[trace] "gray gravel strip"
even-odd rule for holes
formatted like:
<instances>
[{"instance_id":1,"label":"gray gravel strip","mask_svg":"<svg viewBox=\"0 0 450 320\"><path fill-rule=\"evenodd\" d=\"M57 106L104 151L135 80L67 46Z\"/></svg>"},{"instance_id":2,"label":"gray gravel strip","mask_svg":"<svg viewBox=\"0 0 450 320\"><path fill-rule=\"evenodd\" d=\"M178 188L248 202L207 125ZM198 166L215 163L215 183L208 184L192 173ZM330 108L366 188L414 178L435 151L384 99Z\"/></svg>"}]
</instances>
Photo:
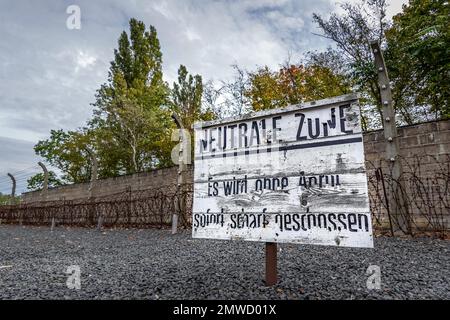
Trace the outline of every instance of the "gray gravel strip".
<instances>
[{"instance_id":1,"label":"gray gravel strip","mask_svg":"<svg viewBox=\"0 0 450 320\"><path fill-rule=\"evenodd\" d=\"M450 299L450 241L426 238L414 239L375 238L375 249L341 248L320 246L279 244L279 284L269 288L264 286L264 243L236 241L224 241L192 239L189 230L173 236L169 230L105 230L101 232L91 229L57 227L52 233L48 227L26 227L1 225L0 230L0 299ZM65 273L70 265L79 265L81 272L81 290L69 289L66 284L69 275ZM381 270L381 289L367 289L367 268L371 265L378 265Z\"/></svg>"}]
</instances>

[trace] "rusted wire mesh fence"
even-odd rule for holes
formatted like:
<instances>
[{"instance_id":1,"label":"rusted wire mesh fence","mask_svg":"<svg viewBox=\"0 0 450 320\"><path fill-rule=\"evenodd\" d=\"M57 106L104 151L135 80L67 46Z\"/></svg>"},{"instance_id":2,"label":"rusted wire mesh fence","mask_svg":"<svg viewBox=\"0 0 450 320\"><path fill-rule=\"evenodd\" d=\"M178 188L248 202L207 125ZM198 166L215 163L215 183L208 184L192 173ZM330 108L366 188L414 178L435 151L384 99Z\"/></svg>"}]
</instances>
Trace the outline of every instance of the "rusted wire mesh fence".
<instances>
[{"instance_id":1,"label":"rusted wire mesh fence","mask_svg":"<svg viewBox=\"0 0 450 320\"><path fill-rule=\"evenodd\" d=\"M450 154L435 156L425 155L406 158L400 157L399 159L402 163L402 172L398 179L393 178L389 162L381 160L377 163L370 163L366 165L368 172L369 195L374 227L379 230L385 230L391 233L395 229L399 229L405 234L413 235L418 233L429 232L445 237L450 232ZM388 197L393 197L397 209L395 210L389 206Z\"/></svg>"},{"instance_id":2,"label":"rusted wire mesh fence","mask_svg":"<svg viewBox=\"0 0 450 320\"><path fill-rule=\"evenodd\" d=\"M192 184L184 185L183 190L178 190L176 185L164 188L133 191L128 191L99 198L84 199L69 201L64 200L56 201L43 201L5 206L0 206L0 215L1 223L32 225L50 225L53 219L59 225L91 227L97 226L100 220L103 227L163 227L171 224L173 214L179 214L179 225L187 227L191 224L192 192ZM185 213L180 211L180 205L183 201L186 205Z\"/></svg>"}]
</instances>

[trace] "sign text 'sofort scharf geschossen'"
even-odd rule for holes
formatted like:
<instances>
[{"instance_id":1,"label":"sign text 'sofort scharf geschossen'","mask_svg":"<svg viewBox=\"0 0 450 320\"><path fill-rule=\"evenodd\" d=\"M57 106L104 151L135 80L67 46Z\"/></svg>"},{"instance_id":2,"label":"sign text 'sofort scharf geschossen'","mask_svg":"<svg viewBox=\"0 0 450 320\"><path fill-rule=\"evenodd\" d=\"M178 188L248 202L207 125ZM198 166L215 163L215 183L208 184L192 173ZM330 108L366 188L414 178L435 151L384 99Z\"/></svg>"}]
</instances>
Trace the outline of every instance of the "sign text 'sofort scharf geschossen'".
<instances>
[{"instance_id":1,"label":"sign text 'sofort scharf geschossen'","mask_svg":"<svg viewBox=\"0 0 450 320\"><path fill-rule=\"evenodd\" d=\"M193 238L232 239L272 242L284 242L357 247L373 247L372 229L364 157L363 141L360 123L360 115L357 95L352 94L338 97L216 121L195 123L195 164L194 175Z\"/></svg>"}]
</instances>

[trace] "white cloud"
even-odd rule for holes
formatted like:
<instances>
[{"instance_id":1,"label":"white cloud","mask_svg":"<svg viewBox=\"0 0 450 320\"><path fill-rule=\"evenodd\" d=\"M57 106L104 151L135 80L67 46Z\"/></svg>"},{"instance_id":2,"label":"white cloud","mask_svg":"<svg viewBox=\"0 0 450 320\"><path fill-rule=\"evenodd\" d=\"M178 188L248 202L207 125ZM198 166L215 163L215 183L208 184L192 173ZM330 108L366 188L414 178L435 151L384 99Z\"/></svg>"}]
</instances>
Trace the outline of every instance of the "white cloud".
<instances>
[{"instance_id":1,"label":"white cloud","mask_svg":"<svg viewBox=\"0 0 450 320\"><path fill-rule=\"evenodd\" d=\"M95 64L97 58L82 51L78 51L78 53L76 59L76 73L79 69L80 68L87 68Z\"/></svg>"},{"instance_id":2,"label":"white cloud","mask_svg":"<svg viewBox=\"0 0 450 320\"><path fill-rule=\"evenodd\" d=\"M185 32L186 36L189 41L201 40L201 38L199 34L193 30L191 29L187 29Z\"/></svg>"}]
</instances>

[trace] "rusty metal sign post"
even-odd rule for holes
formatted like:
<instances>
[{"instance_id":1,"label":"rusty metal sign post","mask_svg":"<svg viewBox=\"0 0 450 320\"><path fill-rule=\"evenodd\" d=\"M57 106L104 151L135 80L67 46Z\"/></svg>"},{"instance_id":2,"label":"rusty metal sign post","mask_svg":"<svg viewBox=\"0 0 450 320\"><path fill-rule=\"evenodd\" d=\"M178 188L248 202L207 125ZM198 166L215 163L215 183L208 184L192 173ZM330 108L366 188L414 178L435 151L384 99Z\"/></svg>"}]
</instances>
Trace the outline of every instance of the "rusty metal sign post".
<instances>
[{"instance_id":1,"label":"rusty metal sign post","mask_svg":"<svg viewBox=\"0 0 450 320\"><path fill-rule=\"evenodd\" d=\"M277 281L277 243L309 244L373 248L372 226L370 214L363 142L357 93L295 105L214 121L195 123L194 128L195 134L193 211L192 216L192 238L202 238L232 240L259 241L266 243L266 285L274 285Z\"/></svg>"},{"instance_id":2,"label":"rusty metal sign post","mask_svg":"<svg viewBox=\"0 0 450 320\"><path fill-rule=\"evenodd\" d=\"M277 263L277 244L272 242L266 242L265 246L266 266L265 281L267 286L272 286L276 284L278 280Z\"/></svg>"}]
</instances>

